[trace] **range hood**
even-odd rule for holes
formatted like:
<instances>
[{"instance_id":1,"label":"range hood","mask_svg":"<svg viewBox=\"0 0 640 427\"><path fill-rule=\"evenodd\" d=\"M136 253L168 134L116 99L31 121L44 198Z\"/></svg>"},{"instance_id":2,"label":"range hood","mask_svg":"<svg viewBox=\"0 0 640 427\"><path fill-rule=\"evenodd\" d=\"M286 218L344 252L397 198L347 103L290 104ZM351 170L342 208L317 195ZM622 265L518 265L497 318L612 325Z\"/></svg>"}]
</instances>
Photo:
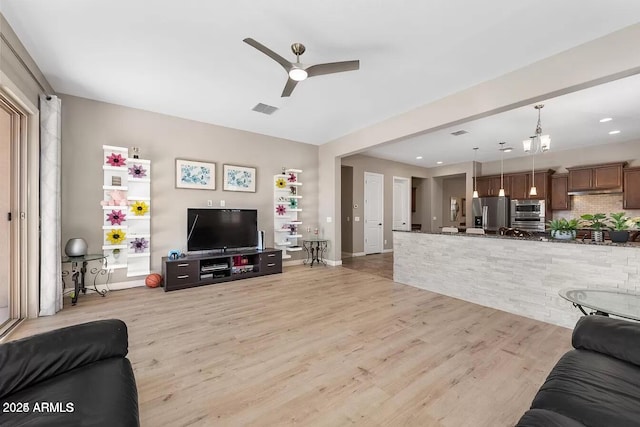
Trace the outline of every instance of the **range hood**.
<instances>
[{"instance_id":1,"label":"range hood","mask_svg":"<svg viewBox=\"0 0 640 427\"><path fill-rule=\"evenodd\" d=\"M613 194L622 194L624 189L620 188L615 188L613 189L593 189L577 191L568 191L567 194L571 196L576 195L590 195Z\"/></svg>"}]
</instances>

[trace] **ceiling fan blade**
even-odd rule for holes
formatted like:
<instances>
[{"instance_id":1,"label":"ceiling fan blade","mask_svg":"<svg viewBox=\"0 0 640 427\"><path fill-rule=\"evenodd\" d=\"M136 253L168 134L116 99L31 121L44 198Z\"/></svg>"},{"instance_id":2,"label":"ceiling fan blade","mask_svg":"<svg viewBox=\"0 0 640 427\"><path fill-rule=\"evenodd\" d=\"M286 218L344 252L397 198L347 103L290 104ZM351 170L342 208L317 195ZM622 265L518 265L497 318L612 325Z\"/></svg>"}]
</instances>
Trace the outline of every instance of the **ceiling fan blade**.
<instances>
[{"instance_id":1,"label":"ceiling fan blade","mask_svg":"<svg viewBox=\"0 0 640 427\"><path fill-rule=\"evenodd\" d=\"M298 83L299 82L290 78L289 77L282 93L281 97L289 97Z\"/></svg>"},{"instance_id":2,"label":"ceiling fan blade","mask_svg":"<svg viewBox=\"0 0 640 427\"><path fill-rule=\"evenodd\" d=\"M260 43L251 38L245 38L243 41L248 44L255 48L276 61L288 72L293 66L292 63Z\"/></svg>"},{"instance_id":3,"label":"ceiling fan blade","mask_svg":"<svg viewBox=\"0 0 640 427\"><path fill-rule=\"evenodd\" d=\"M354 60L352 61L347 61L321 64L313 65L307 68L306 69L309 77L328 74L357 70L359 69L359 60Z\"/></svg>"}]
</instances>

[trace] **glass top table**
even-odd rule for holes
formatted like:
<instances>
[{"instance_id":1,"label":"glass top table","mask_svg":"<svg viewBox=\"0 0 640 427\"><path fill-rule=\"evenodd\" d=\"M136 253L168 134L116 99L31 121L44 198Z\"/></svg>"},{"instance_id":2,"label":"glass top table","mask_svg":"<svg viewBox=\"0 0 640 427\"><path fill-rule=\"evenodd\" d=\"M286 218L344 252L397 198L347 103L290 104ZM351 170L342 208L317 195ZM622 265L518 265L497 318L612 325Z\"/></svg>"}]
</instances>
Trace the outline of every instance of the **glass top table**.
<instances>
[{"instance_id":1,"label":"glass top table","mask_svg":"<svg viewBox=\"0 0 640 427\"><path fill-rule=\"evenodd\" d=\"M610 315L609 314L634 320L640 320L640 295L611 290L566 288L559 291L559 295L563 298L571 302L586 315L589 314L582 308L585 307L596 311L590 314Z\"/></svg>"}]
</instances>

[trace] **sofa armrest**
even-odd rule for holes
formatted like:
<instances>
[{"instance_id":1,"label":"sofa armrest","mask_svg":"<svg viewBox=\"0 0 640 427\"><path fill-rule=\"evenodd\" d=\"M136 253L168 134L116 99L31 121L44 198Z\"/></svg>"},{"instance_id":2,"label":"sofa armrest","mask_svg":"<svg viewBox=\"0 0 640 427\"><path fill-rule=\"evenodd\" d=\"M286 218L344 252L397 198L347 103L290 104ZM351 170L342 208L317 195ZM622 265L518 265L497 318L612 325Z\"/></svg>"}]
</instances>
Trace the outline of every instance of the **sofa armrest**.
<instances>
[{"instance_id":1,"label":"sofa armrest","mask_svg":"<svg viewBox=\"0 0 640 427\"><path fill-rule=\"evenodd\" d=\"M127 327L123 321L115 319L110 319L76 325L8 342L0 345L0 398L4 397L27 387L76 368L101 360L114 357L124 358L128 351L128 340Z\"/></svg>"},{"instance_id":2,"label":"sofa armrest","mask_svg":"<svg viewBox=\"0 0 640 427\"><path fill-rule=\"evenodd\" d=\"M577 323L572 336L572 344L574 348L589 350L611 356L628 362L636 365L640 365L640 323L596 315L582 316Z\"/></svg>"}]
</instances>

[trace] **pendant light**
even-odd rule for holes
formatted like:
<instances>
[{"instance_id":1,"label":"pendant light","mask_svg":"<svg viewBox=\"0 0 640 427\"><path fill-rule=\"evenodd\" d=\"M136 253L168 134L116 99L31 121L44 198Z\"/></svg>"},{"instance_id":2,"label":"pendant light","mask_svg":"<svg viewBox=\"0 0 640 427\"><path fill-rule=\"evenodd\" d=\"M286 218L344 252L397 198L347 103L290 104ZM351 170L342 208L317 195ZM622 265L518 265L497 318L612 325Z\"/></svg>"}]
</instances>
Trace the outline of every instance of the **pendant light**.
<instances>
[{"instance_id":1,"label":"pendant light","mask_svg":"<svg viewBox=\"0 0 640 427\"><path fill-rule=\"evenodd\" d=\"M538 104L533 107L538 111L538 119L535 131L535 135L526 140L523 141L523 148L526 153L531 153L532 157L532 177L531 186L529 194L531 196L537 196L537 189L535 185L535 157L536 153L542 153L547 151L550 149L551 139L549 135L542 135L541 118L541 110L544 106L544 104Z\"/></svg>"},{"instance_id":2,"label":"pendant light","mask_svg":"<svg viewBox=\"0 0 640 427\"><path fill-rule=\"evenodd\" d=\"M529 194L531 196L537 196L537 189L535 185L535 153L533 153L532 158L532 177L531 186Z\"/></svg>"},{"instance_id":3,"label":"pendant light","mask_svg":"<svg viewBox=\"0 0 640 427\"><path fill-rule=\"evenodd\" d=\"M504 150L504 146L505 142L500 142L501 162L501 183L498 196L501 197L505 197L504 182L504 169L503 164Z\"/></svg>"},{"instance_id":4,"label":"pendant light","mask_svg":"<svg viewBox=\"0 0 640 427\"><path fill-rule=\"evenodd\" d=\"M476 162L478 146L473 148L474 152L473 172L474 187L473 196L473 198L478 198L477 184L476 171Z\"/></svg>"}]
</instances>

